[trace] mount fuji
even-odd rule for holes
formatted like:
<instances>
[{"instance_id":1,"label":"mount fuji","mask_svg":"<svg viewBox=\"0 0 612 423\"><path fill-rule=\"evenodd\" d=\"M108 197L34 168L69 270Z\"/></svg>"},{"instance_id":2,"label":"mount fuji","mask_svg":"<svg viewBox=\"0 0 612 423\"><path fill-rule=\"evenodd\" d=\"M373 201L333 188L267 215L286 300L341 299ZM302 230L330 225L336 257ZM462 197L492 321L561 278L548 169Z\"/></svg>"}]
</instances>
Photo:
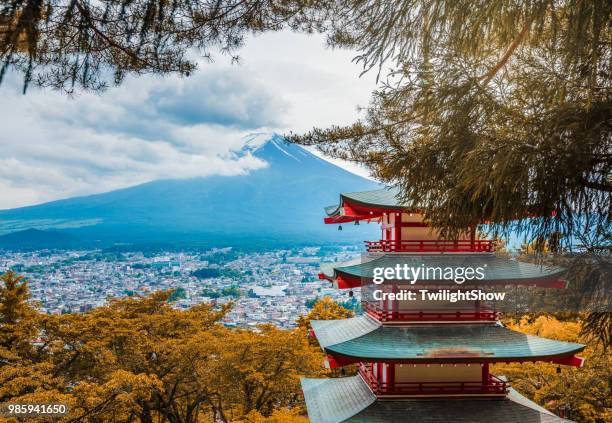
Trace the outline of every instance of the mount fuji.
<instances>
[{"instance_id":1,"label":"mount fuji","mask_svg":"<svg viewBox=\"0 0 612 423\"><path fill-rule=\"evenodd\" d=\"M263 139L261 135L251 137L237 155L250 154L265 162L266 166L239 176L212 176L187 179L160 180L106 193L55 201L39 205L0 211L0 248L39 248L82 245L93 246L106 246L118 243L138 244L155 243L185 245L264 247L351 242L367 238L368 229L337 231L336 227L323 224L323 207L336 203L340 192L367 190L381 186L377 183L347 171L276 135Z\"/></svg>"}]
</instances>

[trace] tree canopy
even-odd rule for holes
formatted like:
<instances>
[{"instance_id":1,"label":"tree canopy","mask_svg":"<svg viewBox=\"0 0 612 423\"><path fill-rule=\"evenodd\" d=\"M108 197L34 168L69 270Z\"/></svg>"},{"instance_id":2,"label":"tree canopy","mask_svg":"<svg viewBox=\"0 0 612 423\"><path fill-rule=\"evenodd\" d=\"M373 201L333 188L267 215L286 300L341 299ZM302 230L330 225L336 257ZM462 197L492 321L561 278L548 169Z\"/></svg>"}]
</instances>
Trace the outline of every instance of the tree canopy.
<instances>
[{"instance_id":1,"label":"tree canopy","mask_svg":"<svg viewBox=\"0 0 612 423\"><path fill-rule=\"evenodd\" d=\"M285 25L297 25L302 19L310 2L263 0L226 0L222 1L192 0L105 0L99 1L77 0L11 0L0 3L0 81L10 68L24 75L24 92L30 82L69 92L80 89L100 90L111 84L119 84L128 73L139 74L151 73L160 74L176 73L187 76L195 69L198 56L212 61L211 53L213 49L236 59L235 53L247 34L280 29Z\"/></svg>"},{"instance_id":2,"label":"tree canopy","mask_svg":"<svg viewBox=\"0 0 612 423\"><path fill-rule=\"evenodd\" d=\"M310 346L302 330L288 331L265 325L255 330L230 329L218 323L232 305L220 307L204 304L178 311L169 301L172 291L157 292L145 297L129 297L112 301L87 313L56 315L39 314L27 301L28 293L25 281L10 272L2 277L0 288L0 382L0 402L41 403L63 403L69 406L69 415L58 421L117 422L139 421L144 423L156 421L183 423L208 421L221 422L235 421L264 423L297 420L302 410L299 383L299 375L319 375L322 371L322 353Z\"/></svg>"},{"instance_id":3,"label":"tree canopy","mask_svg":"<svg viewBox=\"0 0 612 423\"><path fill-rule=\"evenodd\" d=\"M574 421L583 422L606 422L612 418L612 411L609 400L611 387L609 383L612 366L612 357L599 345L590 343L581 355L585 357L585 365L581 368L563 366L559 367L551 363L527 363L497 364L492 367L495 374L507 376L513 388L554 412ZM570 342L586 342L580 335L580 322L572 319L561 321L549 315L531 316L508 320L504 321L509 328L525 333Z\"/></svg>"},{"instance_id":4,"label":"tree canopy","mask_svg":"<svg viewBox=\"0 0 612 423\"><path fill-rule=\"evenodd\" d=\"M6 273L0 279L0 382L0 403L61 403L69 406L68 416L53 418L57 422L154 422L187 423L191 422L284 423L305 421L298 377L325 375L338 377L353 373L353 366L332 372L323 370L323 354L315 341L311 344L305 339L310 320L346 318L353 314L327 297L319 301L308 315L299 320L299 329L283 330L264 325L255 330L229 329L218 323L231 306L217 307L203 304L187 310L176 309L168 301L172 292L155 292L146 297L132 297L113 300L108 305L80 314L48 315L40 313L28 302L27 282L13 273ZM547 363L497 364L494 372L508 376L515 387L532 399L556 412L570 411L569 417L579 422L608 421L610 417L610 356L599 343L580 336L580 316L571 316L563 322L549 315L529 315L504 321L512 329L549 338L587 343L585 368L564 368L559 374L555 365Z\"/></svg>"},{"instance_id":5,"label":"tree canopy","mask_svg":"<svg viewBox=\"0 0 612 423\"><path fill-rule=\"evenodd\" d=\"M552 0L534 1L378 1L348 2L329 27L334 44L355 48L366 71L376 67L382 82L362 120L348 127L317 128L292 140L316 146L328 154L365 164L379 180L398 186L406 202L424 210L428 219L449 236L455 236L463 228L490 221L489 229L500 234L521 233L532 239L561 235L566 247L573 242L593 247L610 244L612 170L612 104L610 70L612 54L611 5L605 1Z\"/></svg>"}]
</instances>

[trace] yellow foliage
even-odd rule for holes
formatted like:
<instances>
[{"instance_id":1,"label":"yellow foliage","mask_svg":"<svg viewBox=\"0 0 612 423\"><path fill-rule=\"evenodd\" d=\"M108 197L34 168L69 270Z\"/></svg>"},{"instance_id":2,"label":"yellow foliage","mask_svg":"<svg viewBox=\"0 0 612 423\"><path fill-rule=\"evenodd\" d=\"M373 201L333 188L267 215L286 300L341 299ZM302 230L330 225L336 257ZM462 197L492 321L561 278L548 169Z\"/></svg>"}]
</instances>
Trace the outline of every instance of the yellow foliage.
<instances>
[{"instance_id":1,"label":"yellow foliage","mask_svg":"<svg viewBox=\"0 0 612 423\"><path fill-rule=\"evenodd\" d=\"M559 321L554 317L547 315L537 316L534 321L531 316L524 316L518 321L511 321L507 323L507 327L521 332L546 338L560 340L570 342L580 342L579 334L581 326L579 321Z\"/></svg>"},{"instance_id":2,"label":"yellow foliage","mask_svg":"<svg viewBox=\"0 0 612 423\"><path fill-rule=\"evenodd\" d=\"M515 389L536 402L557 413L565 411L572 420L579 422L603 422L612 421L612 411L609 400L612 396L609 382L612 378L612 358L597 346L588 346L580 355L586 358L584 368L578 368L547 363L496 364L492 370L495 374L507 376ZM517 321L506 322L509 328L533 335L570 342L586 342L580 336L581 321L560 321L551 316L540 316L535 318L525 316Z\"/></svg>"},{"instance_id":3,"label":"yellow foliage","mask_svg":"<svg viewBox=\"0 0 612 423\"><path fill-rule=\"evenodd\" d=\"M299 319L300 329L282 330L267 324L254 330L227 328L219 323L232 305L220 307L204 304L185 310L174 309L169 302L170 292L164 292L112 301L87 313L55 316L40 314L28 304L27 284L13 274L2 276L3 285L0 289L0 334L0 402L63 403L70 407L70 415L56 422L80 421L90 423L175 421L185 423L215 422L268 423L305 423L299 376L317 376L326 371L321 366L322 353L316 343L309 343L304 333L312 320L348 318L354 314L327 297L317 302L309 314ZM556 412L563 408L570 408L570 418L579 422L612 421L609 405L612 362L599 346L589 346L584 353L587 359L585 367L581 369L564 367L559 374L555 364L494 365L494 373L508 376L515 388L530 398ZM580 321L562 321L550 316L526 316L518 320L506 322L512 329L544 337L580 343ZM11 423L16 420L0 419Z\"/></svg>"},{"instance_id":4,"label":"yellow foliage","mask_svg":"<svg viewBox=\"0 0 612 423\"><path fill-rule=\"evenodd\" d=\"M27 306L27 288L14 296L20 283L12 274L5 281L5 304L0 305L19 312L7 322L0 324L0 376L0 402L26 402L65 403L71 409L68 417L54 421L119 422L131 421L149 423L159 420L193 423L206 421L227 422L255 413L282 421L291 412L274 410L301 406L302 401L299 380L300 375L312 376L321 372L320 353L312 349L300 330L289 331L270 326L263 326L254 331L228 328L219 323L231 306L198 305L188 310L175 309L169 302L170 292L158 292L145 297L136 297L114 300L87 313L60 315L42 315Z\"/></svg>"},{"instance_id":5,"label":"yellow foliage","mask_svg":"<svg viewBox=\"0 0 612 423\"><path fill-rule=\"evenodd\" d=\"M309 313L305 316L300 316L297 321L298 327L305 329L310 328L310 320L333 320L353 317L354 315L353 311L347 309L336 302L330 297L324 297L317 301Z\"/></svg>"}]
</instances>

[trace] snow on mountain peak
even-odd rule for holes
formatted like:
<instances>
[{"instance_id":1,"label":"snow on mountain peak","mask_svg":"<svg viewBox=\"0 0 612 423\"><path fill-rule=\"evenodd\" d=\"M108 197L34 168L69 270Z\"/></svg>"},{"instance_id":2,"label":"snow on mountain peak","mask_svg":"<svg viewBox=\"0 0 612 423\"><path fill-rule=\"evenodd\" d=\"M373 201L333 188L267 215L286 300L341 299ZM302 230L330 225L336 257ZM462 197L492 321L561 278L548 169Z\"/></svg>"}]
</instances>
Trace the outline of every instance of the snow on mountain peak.
<instances>
[{"instance_id":1,"label":"snow on mountain peak","mask_svg":"<svg viewBox=\"0 0 612 423\"><path fill-rule=\"evenodd\" d=\"M259 133L255 133L249 134L243 137L244 143L243 150L251 152L257 151L264 146L275 137L279 136L276 133L263 132Z\"/></svg>"},{"instance_id":2,"label":"snow on mountain peak","mask_svg":"<svg viewBox=\"0 0 612 423\"><path fill-rule=\"evenodd\" d=\"M243 153L252 154L264 160L268 159L279 154L284 157L300 162L306 159L313 159L320 160L320 159L300 146L286 142L283 137L276 133L255 133L246 135L243 149Z\"/></svg>"}]
</instances>

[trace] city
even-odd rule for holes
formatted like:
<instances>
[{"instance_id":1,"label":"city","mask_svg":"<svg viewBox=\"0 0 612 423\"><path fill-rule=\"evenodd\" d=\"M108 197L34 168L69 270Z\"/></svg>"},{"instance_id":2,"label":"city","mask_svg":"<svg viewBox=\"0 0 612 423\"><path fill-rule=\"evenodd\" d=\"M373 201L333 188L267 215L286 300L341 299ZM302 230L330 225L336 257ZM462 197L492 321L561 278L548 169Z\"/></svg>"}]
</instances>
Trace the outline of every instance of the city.
<instances>
[{"instance_id":1,"label":"city","mask_svg":"<svg viewBox=\"0 0 612 423\"><path fill-rule=\"evenodd\" d=\"M115 252L99 250L87 251L61 251L45 250L30 252L4 252L0 257L0 273L12 269L27 277L33 300L42 311L53 314L83 312L105 304L109 298L147 294L154 291L174 289L175 307L186 309L198 303L215 301L221 305L233 300L234 306L223 322L229 326L252 326L268 323L284 328L294 327L296 319L307 312L317 298L328 296L341 303L357 306L356 296L349 300L346 294L332 288L329 283L318 279L319 267L322 262L343 261L357 257L360 253L355 246L326 248L310 247L262 252L240 253L229 248L216 248L202 252Z\"/></svg>"}]
</instances>

